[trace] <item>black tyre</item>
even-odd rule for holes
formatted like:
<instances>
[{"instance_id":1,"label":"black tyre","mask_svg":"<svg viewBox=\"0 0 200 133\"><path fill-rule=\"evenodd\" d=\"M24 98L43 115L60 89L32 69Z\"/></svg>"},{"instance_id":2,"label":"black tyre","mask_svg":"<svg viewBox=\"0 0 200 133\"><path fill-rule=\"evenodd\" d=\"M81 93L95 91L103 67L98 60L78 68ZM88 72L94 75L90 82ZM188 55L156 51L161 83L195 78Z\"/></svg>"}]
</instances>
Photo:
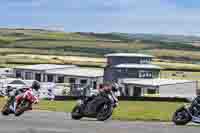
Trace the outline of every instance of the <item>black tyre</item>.
<instances>
[{"instance_id":1,"label":"black tyre","mask_svg":"<svg viewBox=\"0 0 200 133\"><path fill-rule=\"evenodd\" d=\"M76 105L73 109L71 113L71 115L72 119L76 120L80 120L83 116L82 114L81 107L80 105Z\"/></svg>"},{"instance_id":2,"label":"black tyre","mask_svg":"<svg viewBox=\"0 0 200 133\"><path fill-rule=\"evenodd\" d=\"M97 118L98 121L104 121L108 119L112 116L113 108L110 104L106 104L106 103L102 105L98 113L96 118Z\"/></svg>"},{"instance_id":3,"label":"black tyre","mask_svg":"<svg viewBox=\"0 0 200 133\"><path fill-rule=\"evenodd\" d=\"M24 112L30 108L31 104L31 103L25 100L24 100L22 101L21 101L19 105L18 105L16 109L15 116L19 116L23 114Z\"/></svg>"},{"instance_id":4,"label":"black tyre","mask_svg":"<svg viewBox=\"0 0 200 133\"><path fill-rule=\"evenodd\" d=\"M176 125L185 125L189 122L190 122L192 118L191 117L187 110L183 107L179 108L174 114L172 120Z\"/></svg>"},{"instance_id":5,"label":"black tyre","mask_svg":"<svg viewBox=\"0 0 200 133\"><path fill-rule=\"evenodd\" d=\"M10 113L10 108L9 110L8 106L4 106L2 110L1 111L2 115L9 115Z\"/></svg>"}]
</instances>

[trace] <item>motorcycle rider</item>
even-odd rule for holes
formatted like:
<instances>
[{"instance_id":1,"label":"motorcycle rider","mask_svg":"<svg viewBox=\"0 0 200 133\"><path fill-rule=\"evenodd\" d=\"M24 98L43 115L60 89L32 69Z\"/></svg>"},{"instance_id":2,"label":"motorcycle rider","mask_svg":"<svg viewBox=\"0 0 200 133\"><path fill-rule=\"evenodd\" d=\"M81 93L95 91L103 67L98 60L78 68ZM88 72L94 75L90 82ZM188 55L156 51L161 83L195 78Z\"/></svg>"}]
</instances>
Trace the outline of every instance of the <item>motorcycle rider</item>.
<instances>
[{"instance_id":1,"label":"motorcycle rider","mask_svg":"<svg viewBox=\"0 0 200 133\"><path fill-rule=\"evenodd\" d=\"M116 88L111 84L109 83L103 83L105 84L101 84L98 89L98 93L97 95L93 95L89 97L88 96L84 102L85 103L89 103L87 102L92 101L88 104L95 105L95 102L99 101L97 99L101 98L101 96L106 97L107 97L111 100L112 100L113 103L117 103L116 104L117 107L118 100L115 96L113 92L111 91L115 91L118 89ZM93 106L89 106L89 107L93 108ZM96 100L93 99L97 98L96 99Z\"/></svg>"},{"instance_id":2,"label":"motorcycle rider","mask_svg":"<svg viewBox=\"0 0 200 133\"><path fill-rule=\"evenodd\" d=\"M104 83L103 90L104 91L101 91L100 95L107 95L108 96L110 100L112 100L113 103L118 103L118 99L116 97L114 93L118 91L117 86L116 88L114 84L106 83L105 85Z\"/></svg>"},{"instance_id":3,"label":"motorcycle rider","mask_svg":"<svg viewBox=\"0 0 200 133\"><path fill-rule=\"evenodd\" d=\"M16 108L17 106L20 102L24 95L24 93L25 93L30 90L31 93L32 91L35 99L35 103L33 104L37 104L39 102L39 98L37 97L39 97L39 93L40 85L38 82L34 81L31 87L23 88L17 90L15 90L15 94L17 92L18 93L16 97L15 95L14 101L15 100L13 104L13 106L11 106L11 110L14 112L16 112ZM31 107L28 109L32 110L32 104ZM21 93L19 93L19 90L20 90Z\"/></svg>"}]
</instances>

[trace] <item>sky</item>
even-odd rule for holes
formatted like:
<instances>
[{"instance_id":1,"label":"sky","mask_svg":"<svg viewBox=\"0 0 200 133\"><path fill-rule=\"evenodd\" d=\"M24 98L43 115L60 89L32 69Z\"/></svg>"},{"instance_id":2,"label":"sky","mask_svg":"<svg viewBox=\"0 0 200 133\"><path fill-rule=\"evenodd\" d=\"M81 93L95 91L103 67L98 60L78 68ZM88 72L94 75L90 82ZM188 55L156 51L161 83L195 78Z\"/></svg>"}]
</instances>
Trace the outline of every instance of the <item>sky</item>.
<instances>
[{"instance_id":1,"label":"sky","mask_svg":"<svg viewBox=\"0 0 200 133\"><path fill-rule=\"evenodd\" d=\"M0 27L13 28L41 28L50 29L63 30L67 32L112 32L135 33L144 33L167 34L200 35L200 0L1 0L0 9Z\"/></svg>"}]
</instances>

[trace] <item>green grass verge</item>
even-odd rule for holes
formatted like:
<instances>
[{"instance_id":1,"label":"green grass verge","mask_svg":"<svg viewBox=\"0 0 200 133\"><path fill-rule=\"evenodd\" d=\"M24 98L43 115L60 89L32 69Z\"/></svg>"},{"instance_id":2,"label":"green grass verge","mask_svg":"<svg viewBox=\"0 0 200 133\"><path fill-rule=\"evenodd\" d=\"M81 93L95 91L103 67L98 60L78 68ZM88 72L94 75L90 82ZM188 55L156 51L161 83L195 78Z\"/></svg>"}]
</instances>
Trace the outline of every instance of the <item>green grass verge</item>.
<instances>
[{"instance_id":1,"label":"green grass verge","mask_svg":"<svg viewBox=\"0 0 200 133\"><path fill-rule=\"evenodd\" d=\"M116 109L113 115L113 119L118 120L128 120L132 121L133 120L152 121L171 121L172 116L176 109L182 105L184 103L168 102L144 102L126 101L122 101L121 103L120 101L120 106Z\"/></svg>"},{"instance_id":2,"label":"green grass verge","mask_svg":"<svg viewBox=\"0 0 200 133\"><path fill-rule=\"evenodd\" d=\"M128 101L121 101L119 104L119 105L115 110L113 115L113 119L115 120L136 121L134 120L149 121L170 121L174 111L184 103L176 102L154 102ZM34 109L37 110L44 110L60 112L71 112L72 109L76 103L75 101L51 101L41 100L39 104L34 106ZM3 99L0 99L0 106L1 108L4 102L4 100Z\"/></svg>"}]
</instances>

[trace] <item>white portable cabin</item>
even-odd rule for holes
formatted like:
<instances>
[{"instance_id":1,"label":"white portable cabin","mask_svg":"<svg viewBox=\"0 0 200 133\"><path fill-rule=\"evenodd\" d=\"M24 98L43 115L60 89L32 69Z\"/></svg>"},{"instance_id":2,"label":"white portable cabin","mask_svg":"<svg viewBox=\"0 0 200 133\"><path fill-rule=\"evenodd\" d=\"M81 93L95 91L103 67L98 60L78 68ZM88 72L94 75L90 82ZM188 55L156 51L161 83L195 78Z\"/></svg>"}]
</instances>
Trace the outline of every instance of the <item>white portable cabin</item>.
<instances>
[{"instance_id":1,"label":"white portable cabin","mask_svg":"<svg viewBox=\"0 0 200 133\"><path fill-rule=\"evenodd\" d=\"M175 97L182 97L189 98L196 97L197 93L198 85L197 81L192 81L182 80L184 81L178 80L180 81L176 81L176 83L166 84L160 85L159 88L159 93L161 97L166 97L170 96Z\"/></svg>"},{"instance_id":2,"label":"white portable cabin","mask_svg":"<svg viewBox=\"0 0 200 133\"><path fill-rule=\"evenodd\" d=\"M140 96L144 96L148 95L149 91L149 90L153 90L157 95L155 96L164 97L173 97L188 98L192 98L197 96L198 83L197 81L183 80L164 79L121 79L120 81L123 85L127 86L126 88L129 96L133 96L134 94L134 90L135 92L137 87L137 92L139 87L140 91Z\"/></svg>"}]
</instances>

